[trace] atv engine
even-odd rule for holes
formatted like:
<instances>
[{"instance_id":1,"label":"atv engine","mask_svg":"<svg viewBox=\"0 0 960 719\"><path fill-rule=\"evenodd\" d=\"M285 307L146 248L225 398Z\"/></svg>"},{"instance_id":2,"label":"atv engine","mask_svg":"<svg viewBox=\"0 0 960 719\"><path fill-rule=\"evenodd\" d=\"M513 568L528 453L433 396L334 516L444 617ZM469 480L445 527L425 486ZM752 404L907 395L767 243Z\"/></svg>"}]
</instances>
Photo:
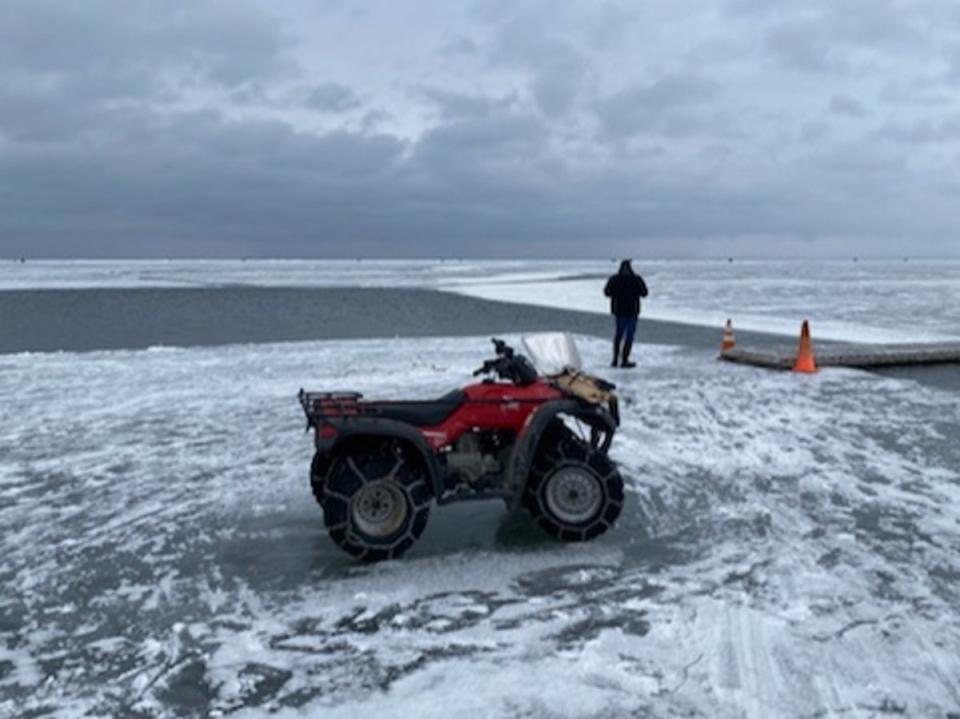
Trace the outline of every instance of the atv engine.
<instances>
[{"instance_id":1,"label":"atv engine","mask_svg":"<svg viewBox=\"0 0 960 719\"><path fill-rule=\"evenodd\" d=\"M510 439L502 432L468 432L457 441L451 450L444 455L450 474L456 476L458 484L465 484L475 488L487 484L490 478L498 476L502 470L502 455L510 445Z\"/></svg>"}]
</instances>

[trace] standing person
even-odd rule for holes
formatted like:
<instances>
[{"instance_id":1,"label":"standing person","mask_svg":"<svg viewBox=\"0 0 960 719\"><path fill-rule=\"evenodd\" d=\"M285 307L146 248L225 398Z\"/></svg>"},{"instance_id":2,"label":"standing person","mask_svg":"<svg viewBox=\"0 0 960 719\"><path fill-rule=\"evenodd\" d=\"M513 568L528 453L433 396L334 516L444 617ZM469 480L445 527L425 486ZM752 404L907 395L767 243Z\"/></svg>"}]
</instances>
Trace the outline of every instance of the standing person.
<instances>
[{"instance_id":1,"label":"standing person","mask_svg":"<svg viewBox=\"0 0 960 719\"><path fill-rule=\"evenodd\" d=\"M604 289L604 295L611 298L611 312L615 317L615 336L613 346L613 358L611 366L615 367L619 365L624 368L631 368L637 366L629 360L640 311L640 299L648 296L648 289L642 277L634 273L630 260L622 260L618 273L609 278ZM622 361L620 353L622 341L623 343Z\"/></svg>"}]
</instances>

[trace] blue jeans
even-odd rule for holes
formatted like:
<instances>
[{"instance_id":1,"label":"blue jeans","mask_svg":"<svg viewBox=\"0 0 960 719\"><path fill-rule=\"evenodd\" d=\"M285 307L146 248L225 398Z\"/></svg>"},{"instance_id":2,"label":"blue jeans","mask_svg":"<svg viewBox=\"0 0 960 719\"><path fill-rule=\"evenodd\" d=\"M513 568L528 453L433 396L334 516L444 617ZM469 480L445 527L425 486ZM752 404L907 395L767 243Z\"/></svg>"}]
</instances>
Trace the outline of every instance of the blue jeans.
<instances>
[{"instance_id":1,"label":"blue jeans","mask_svg":"<svg viewBox=\"0 0 960 719\"><path fill-rule=\"evenodd\" d=\"M615 316L616 323L615 346L619 348L622 340L625 345L631 345L634 340L638 319L636 316L619 316Z\"/></svg>"}]
</instances>

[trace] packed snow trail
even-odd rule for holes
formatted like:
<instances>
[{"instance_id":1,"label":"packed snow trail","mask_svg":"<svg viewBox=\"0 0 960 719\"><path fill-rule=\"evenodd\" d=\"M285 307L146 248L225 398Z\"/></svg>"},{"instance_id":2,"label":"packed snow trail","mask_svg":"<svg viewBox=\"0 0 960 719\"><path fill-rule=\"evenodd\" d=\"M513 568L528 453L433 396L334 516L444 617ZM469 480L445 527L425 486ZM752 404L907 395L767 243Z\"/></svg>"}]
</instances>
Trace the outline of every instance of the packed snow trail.
<instances>
[{"instance_id":1,"label":"packed snow trail","mask_svg":"<svg viewBox=\"0 0 960 719\"><path fill-rule=\"evenodd\" d=\"M960 710L960 446L960 411L954 394L845 369L801 377L727 365L695 350L644 345L631 372L608 370L606 342L579 339L586 363L620 384L624 426L613 447L631 491L617 528L590 544L561 546L547 539L523 515L507 516L498 502L438 508L422 540L403 560L372 566L353 564L327 539L306 479L312 447L294 396L299 387L359 390L372 397L431 397L463 383L488 350L488 338L305 343L196 349L2 356L0 369L0 714L260 715L445 717L454 703L464 715L556 717L621 716L633 713L721 717L943 715Z\"/></svg>"}]
</instances>

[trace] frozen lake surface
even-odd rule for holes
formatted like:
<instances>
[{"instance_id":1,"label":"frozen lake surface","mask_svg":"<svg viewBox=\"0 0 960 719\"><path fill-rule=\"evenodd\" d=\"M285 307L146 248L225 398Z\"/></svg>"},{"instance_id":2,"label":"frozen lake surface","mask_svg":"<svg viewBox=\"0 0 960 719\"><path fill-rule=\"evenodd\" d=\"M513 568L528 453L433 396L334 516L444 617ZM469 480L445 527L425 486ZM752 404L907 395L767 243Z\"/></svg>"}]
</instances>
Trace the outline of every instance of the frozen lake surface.
<instances>
[{"instance_id":1,"label":"frozen lake surface","mask_svg":"<svg viewBox=\"0 0 960 719\"><path fill-rule=\"evenodd\" d=\"M651 287L651 296L644 306L644 316L718 327L730 316L738 328L797 335L802 318L811 319L815 338L861 341L902 342L960 338L960 261L796 260L772 261L637 260L636 266ZM595 260L426 261L422 260L319 260L29 261L23 264L7 260L0 264L0 289L266 286L278 287L409 287L451 290L482 298L607 313L607 303L600 293L605 277L616 269L616 262Z\"/></svg>"},{"instance_id":2,"label":"frozen lake surface","mask_svg":"<svg viewBox=\"0 0 960 719\"><path fill-rule=\"evenodd\" d=\"M0 353L132 349L308 340L482 335L555 330L609 337L612 324L609 315L522 304L486 301L465 295L417 288L355 287L324 288L230 287L222 288L122 288L12 290L0 292ZM716 349L722 333L719 329L672 322L642 320L638 336L642 342ZM740 339L752 344L779 342L779 337L739 332Z\"/></svg>"},{"instance_id":3,"label":"frozen lake surface","mask_svg":"<svg viewBox=\"0 0 960 719\"><path fill-rule=\"evenodd\" d=\"M846 369L800 377L717 363L700 350L644 345L636 371L616 373L605 367L607 343L582 337L579 344L588 364L620 383L626 423L614 446L630 492L620 524L600 540L580 546L553 544L521 516L506 516L497 502L435 509L424 537L404 560L373 566L354 565L327 539L306 481L312 446L294 397L298 387L354 389L385 397L438 394L463 383L488 350L487 338L338 341L206 348L0 356L0 715L260 716L405 717L489 716L498 717L748 716L950 716L960 710L960 419L956 394Z\"/></svg>"}]
</instances>

